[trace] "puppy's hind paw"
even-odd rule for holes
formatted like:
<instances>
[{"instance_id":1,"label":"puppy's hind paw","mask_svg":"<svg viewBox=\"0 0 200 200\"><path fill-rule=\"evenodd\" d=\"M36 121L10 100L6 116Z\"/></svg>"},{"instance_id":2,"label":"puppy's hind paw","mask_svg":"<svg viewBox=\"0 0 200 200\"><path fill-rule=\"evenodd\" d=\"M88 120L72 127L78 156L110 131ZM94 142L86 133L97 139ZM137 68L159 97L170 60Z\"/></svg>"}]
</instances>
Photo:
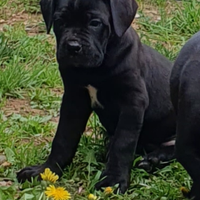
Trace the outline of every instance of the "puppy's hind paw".
<instances>
[{"instance_id":1,"label":"puppy's hind paw","mask_svg":"<svg viewBox=\"0 0 200 200\"><path fill-rule=\"evenodd\" d=\"M174 147L172 146L168 146L170 147L164 147L166 148L159 149L144 156L142 160L138 161L136 164L137 167L146 170L148 172L152 172L158 168L162 168L169 164L174 158Z\"/></svg>"},{"instance_id":2,"label":"puppy's hind paw","mask_svg":"<svg viewBox=\"0 0 200 200\"><path fill-rule=\"evenodd\" d=\"M148 172L151 172L152 170L152 164L147 160L144 160L140 161L137 163L136 164L137 167L141 169L143 169Z\"/></svg>"}]
</instances>

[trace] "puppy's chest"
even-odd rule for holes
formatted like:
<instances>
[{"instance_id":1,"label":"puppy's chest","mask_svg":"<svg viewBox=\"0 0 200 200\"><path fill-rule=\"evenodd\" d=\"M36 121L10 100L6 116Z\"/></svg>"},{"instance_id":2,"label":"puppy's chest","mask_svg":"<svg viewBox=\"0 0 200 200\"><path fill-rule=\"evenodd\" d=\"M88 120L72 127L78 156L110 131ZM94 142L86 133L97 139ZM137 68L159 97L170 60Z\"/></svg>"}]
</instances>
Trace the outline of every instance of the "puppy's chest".
<instances>
[{"instance_id":1,"label":"puppy's chest","mask_svg":"<svg viewBox=\"0 0 200 200\"><path fill-rule=\"evenodd\" d=\"M91 106L92 108L98 116L102 124L106 129L109 134L112 134L114 131L115 130L118 119L119 113L120 108L119 108L117 99L114 94L110 87L104 88L105 89L99 88L97 88L91 85L89 85L85 88L87 88L90 99Z\"/></svg>"},{"instance_id":2,"label":"puppy's chest","mask_svg":"<svg viewBox=\"0 0 200 200\"><path fill-rule=\"evenodd\" d=\"M128 102L127 99L129 95L127 95L131 92L125 92L125 89L122 87L116 87L116 86L112 84L106 84L100 87L92 85L93 84L88 84L86 87L88 94L90 98L91 108L96 111L97 110L107 111L115 109L115 110L119 110L123 101L126 100L124 101Z\"/></svg>"},{"instance_id":3,"label":"puppy's chest","mask_svg":"<svg viewBox=\"0 0 200 200\"><path fill-rule=\"evenodd\" d=\"M95 86L91 84L88 84L86 87L90 100L91 108L98 114L99 112L103 113L108 112L113 109L117 109L118 100L120 99L120 95L115 92L115 88L108 84L103 85L99 87L100 86Z\"/></svg>"},{"instance_id":4,"label":"puppy's chest","mask_svg":"<svg viewBox=\"0 0 200 200\"><path fill-rule=\"evenodd\" d=\"M89 84L89 85L86 86L86 88L87 88L91 103L91 107L94 109L97 108L104 109L105 104L103 107L102 96L100 92L99 94L99 90L95 87Z\"/></svg>"},{"instance_id":5,"label":"puppy's chest","mask_svg":"<svg viewBox=\"0 0 200 200\"><path fill-rule=\"evenodd\" d=\"M98 98L98 94L96 93L98 93L98 89L91 85L90 85L86 86L86 87L88 91L88 93L90 97L91 102L91 106L93 109L98 108L104 109L103 108L105 107L100 102Z\"/></svg>"}]
</instances>

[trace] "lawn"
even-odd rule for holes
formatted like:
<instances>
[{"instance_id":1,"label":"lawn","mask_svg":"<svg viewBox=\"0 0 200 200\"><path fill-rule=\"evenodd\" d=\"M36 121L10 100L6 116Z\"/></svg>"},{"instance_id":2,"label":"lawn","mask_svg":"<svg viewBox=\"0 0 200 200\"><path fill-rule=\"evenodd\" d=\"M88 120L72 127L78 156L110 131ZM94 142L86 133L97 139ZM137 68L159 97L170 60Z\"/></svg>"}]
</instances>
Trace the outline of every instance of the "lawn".
<instances>
[{"instance_id":1,"label":"lawn","mask_svg":"<svg viewBox=\"0 0 200 200\"><path fill-rule=\"evenodd\" d=\"M34 180L30 183L19 184L16 179L16 172L20 169L28 165L43 163L46 159L51 149L51 143L55 132L59 117L59 110L63 88L56 61L55 54L55 42L53 33L46 35L45 25L41 16L38 0L1 0L0 3L0 200L43 200L47 199L43 193L45 186L45 182L40 183ZM90 193L94 194L98 199L153 200L184 200L179 188L183 186L191 188L191 181L188 175L181 165L175 161L163 169L159 169L152 174L146 172L133 167L131 174L131 184L129 189L126 194L122 195L117 194L105 195L105 193L100 191L95 191L94 186L97 181L104 166L103 160L101 155L104 153L104 140L103 136L104 130L97 117L94 113L89 120L84 134L81 139L77 152L72 164L65 169L63 177L56 184L66 188L71 194L71 199L83 200L87 198ZM180 49L187 40L200 29L200 3L196 0L191 1L155 0L138 0L139 6L137 18L133 21L133 26L137 31L142 41L151 46L173 61L176 57Z\"/></svg>"}]
</instances>

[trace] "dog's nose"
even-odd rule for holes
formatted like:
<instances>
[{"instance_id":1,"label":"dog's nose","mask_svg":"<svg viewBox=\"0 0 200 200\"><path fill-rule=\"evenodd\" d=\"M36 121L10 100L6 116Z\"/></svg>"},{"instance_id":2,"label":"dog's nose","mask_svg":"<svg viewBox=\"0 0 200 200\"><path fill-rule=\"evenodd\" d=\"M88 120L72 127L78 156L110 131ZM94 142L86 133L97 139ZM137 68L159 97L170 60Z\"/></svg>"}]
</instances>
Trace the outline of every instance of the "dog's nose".
<instances>
[{"instance_id":1,"label":"dog's nose","mask_svg":"<svg viewBox=\"0 0 200 200\"><path fill-rule=\"evenodd\" d=\"M73 53L77 53L81 51L82 47L77 41L71 40L72 41L68 41L67 43L67 47L69 51L69 52Z\"/></svg>"}]
</instances>

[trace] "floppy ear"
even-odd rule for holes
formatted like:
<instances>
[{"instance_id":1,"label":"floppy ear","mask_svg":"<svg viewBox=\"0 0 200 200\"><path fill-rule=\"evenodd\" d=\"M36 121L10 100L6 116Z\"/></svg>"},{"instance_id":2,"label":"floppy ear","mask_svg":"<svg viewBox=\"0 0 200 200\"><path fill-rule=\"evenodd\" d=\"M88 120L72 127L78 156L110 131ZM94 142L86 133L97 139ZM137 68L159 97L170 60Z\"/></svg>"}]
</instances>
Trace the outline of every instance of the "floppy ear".
<instances>
[{"instance_id":1,"label":"floppy ear","mask_svg":"<svg viewBox=\"0 0 200 200\"><path fill-rule=\"evenodd\" d=\"M135 0L110 0L110 4L111 8L112 16L113 21L114 29L118 37L121 37L129 27L131 24L134 18L137 11L138 6Z\"/></svg>"},{"instance_id":2,"label":"floppy ear","mask_svg":"<svg viewBox=\"0 0 200 200\"><path fill-rule=\"evenodd\" d=\"M40 3L41 10L43 17L44 20L46 25L47 33L48 35L50 31L52 26L53 20L53 16L55 8L55 1L53 0L41 0Z\"/></svg>"}]
</instances>

